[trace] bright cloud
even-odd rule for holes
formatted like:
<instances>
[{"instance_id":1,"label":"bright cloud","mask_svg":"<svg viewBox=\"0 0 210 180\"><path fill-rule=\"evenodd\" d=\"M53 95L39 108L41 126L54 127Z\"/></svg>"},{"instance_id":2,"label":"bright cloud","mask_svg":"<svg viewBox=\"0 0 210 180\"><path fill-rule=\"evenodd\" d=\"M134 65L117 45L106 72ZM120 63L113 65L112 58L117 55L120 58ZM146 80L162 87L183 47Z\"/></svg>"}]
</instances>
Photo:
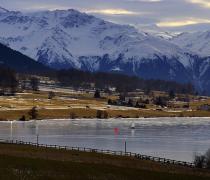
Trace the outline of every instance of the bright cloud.
<instances>
[{"instance_id":1,"label":"bright cloud","mask_svg":"<svg viewBox=\"0 0 210 180\"><path fill-rule=\"evenodd\" d=\"M202 5L204 7L210 8L210 0L188 0L189 2Z\"/></svg>"},{"instance_id":2,"label":"bright cloud","mask_svg":"<svg viewBox=\"0 0 210 180\"><path fill-rule=\"evenodd\" d=\"M50 10L51 11L59 9L62 10L70 9L71 8L59 5L47 4L42 4L40 5L32 5L34 6L24 8L24 10L29 11L35 11L46 10Z\"/></svg>"},{"instance_id":3,"label":"bright cloud","mask_svg":"<svg viewBox=\"0 0 210 180\"><path fill-rule=\"evenodd\" d=\"M176 21L172 21L160 22L156 24L160 27L177 27L191 25L203 23L210 23L210 20L206 19L188 19L190 20Z\"/></svg>"},{"instance_id":4,"label":"bright cloud","mask_svg":"<svg viewBox=\"0 0 210 180\"><path fill-rule=\"evenodd\" d=\"M44 10L67 9L74 9L94 15L105 20L111 21L116 23L125 24L135 25L136 27L145 26L153 27L157 25L165 30L177 30L177 27L181 27L183 28L188 25L188 27L193 28L199 28L199 30L208 30L210 17L210 0L58 0L4 0L0 0L0 6L10 10L31 11Z\"/></svg>"},{"instance_id":5,"label":"bright cloud","mask_svg":"<svg viewBox=\"0 0 210 180\"><path fill-rule=\"evenodd\" d=\"M85 12L90 13L97 13L101 14L114 15L136 15L141 14L136 12L123 9L104 9L98 10L100 9L96 9L94 10L88 10Z\"/></svg>"},{"instance_id":6,"label":"bright cloud","mask_svg":"<svg viewBox=\"0 0 210 180\"><path fill-rule=\"evenodd\" d=\"M128 1L132 2L130 1L135 2L160 2L164 0L126 0Z\"/></svg>"}]
</instances>

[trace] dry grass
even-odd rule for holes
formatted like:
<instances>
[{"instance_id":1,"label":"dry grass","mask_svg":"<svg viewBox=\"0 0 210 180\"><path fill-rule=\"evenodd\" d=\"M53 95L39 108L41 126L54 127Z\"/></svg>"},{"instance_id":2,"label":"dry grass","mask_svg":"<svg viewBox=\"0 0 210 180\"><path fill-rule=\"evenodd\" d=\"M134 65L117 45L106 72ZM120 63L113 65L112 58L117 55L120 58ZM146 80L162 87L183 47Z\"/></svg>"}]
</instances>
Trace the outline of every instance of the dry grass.
<instances>
[{"instance_id":1,"label":"dry grass","mask_svg":"<svg viewBox=\"0 0 210 180\"><path fill-rule=\"evenodd\" d=\"M78 118L95 118L97 113L97 109L102 109L108 112L109 118L122 117L126 118L149 117L180 117L184 116L191 117L210 117L210 112L206 111L194 111L190 112L186 111L180 112L167 112L158 110L154 110L155 106L151 105L147 105L149 109L139 109L135 108L131 109L122 109L124 108L118 110L114 108L107 108L107 99L116 99L118 96L109 96L106 98L98 99L94 99L92 94L83 93L67 93L57 92L56 97L52 99L53 100L48 99L48 92L40 92L34 93L30 91L26 93L20 93L13 97L0 97L0 120L16 120L25 115L29 120L28 112L33 106L37 106L38 108L39 119L52 119L69 118L72 113ZM200 104L210 103L210 99L205 101L193 102L189 105L195 110ZM160 94L162 92L155 92Z\"/></svg>"},{"instance_id":2,"label":"dry grass","mask_svg":"<svg viewBox=\"0 0 210 180\"><path fill-rule=\"evenodd\" d=\"M107 110L108 114L108 118L136 118L143 117L147 118L158 117L210 117L210 112L204 111L188 112L176 113L172 113L161 111L154 111L137 110L113 110L109 109ZM38 110L38 119L64 119L71 118L71 114L73 113L76 119L77 118L96 118L97 113L97 109L81 108L71 108L67 109L42 109ZM24 115L25 115L28 120L30 118L28 114L29 110L8 110L6 111L0 111L0 120L17 120Z\"/></svg>"},{"instance_id":3,"label":"dry grass","mask_svg":"<svg viewBox=\"0 0 210 180\"><path fill-rule=\"evenodd\" d=\"M88 153L76 151L70 151L51 149L31 147L31 146L22 145L0 144L0 160L1 164L0 166L0 170L2 170L2 167L7 168L7 170L14 166L18 169L22 170L22 168L30 167L30 171L41 171L43 174L43 176L49 175L48 172L52 171L52 176L54 175L61 176L55 172L59 171L63 175L59 178L69 175L65 173L70 171L73 179L74 179L80 175L85 170L83 177L78 179L87 179L87 174L89 174L91 169L92 175L93 176L99 177L95 179L101 179L102 176L105 179L143 179L148 180L157 179L155 180L164 179L184 179L182 180L189 179L189 180L196 179L208 179L210 176L210 172L205 170L193 169L175 165L169 165L157 163L150 161L140 160L130 157L123 157L117 156L105 155L94 153ZM76 174L72 173L72 167L74 170L77 165L76 171L78 172ZM56 170L54 173L50 167L54 167L55 164ZM107 169L107 171L104 175L104 169ZM113 178L108 178L110 174ZM41 165L44 163L44 166Z\"/></svg>"}]
</instances>

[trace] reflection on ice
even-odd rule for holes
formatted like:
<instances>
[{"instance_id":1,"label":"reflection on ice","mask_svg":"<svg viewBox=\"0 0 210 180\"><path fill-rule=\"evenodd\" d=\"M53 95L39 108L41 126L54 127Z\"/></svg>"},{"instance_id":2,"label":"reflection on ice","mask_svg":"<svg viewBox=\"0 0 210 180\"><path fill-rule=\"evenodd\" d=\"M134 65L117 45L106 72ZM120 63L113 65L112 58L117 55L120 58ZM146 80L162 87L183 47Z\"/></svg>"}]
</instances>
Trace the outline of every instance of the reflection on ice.
<instances>
[{"instance_id":1,"label":"reflection on ice","mask_svg":"<svg viewBox=\"0 0 210 180\"><path fill-rule=\"evenodd\" d=\"M12 122L0 122L0 138L11 139L15 139L27 141L39 142L40 143L87 147L102 149L124 150L124 143L126 139L126 150L129 151L150 155L164 157L179 160L192 161L193 154L197 152L205 152L210 146L210 118L147 118L149 119L142 118L140 119L115 119L101 120L93 119L89 120L85 119L79 120L50 120L38 121L20 122L16 121ZM135 124L135 128L131 128L133 123Z\"/></svg>"}]
</instances>

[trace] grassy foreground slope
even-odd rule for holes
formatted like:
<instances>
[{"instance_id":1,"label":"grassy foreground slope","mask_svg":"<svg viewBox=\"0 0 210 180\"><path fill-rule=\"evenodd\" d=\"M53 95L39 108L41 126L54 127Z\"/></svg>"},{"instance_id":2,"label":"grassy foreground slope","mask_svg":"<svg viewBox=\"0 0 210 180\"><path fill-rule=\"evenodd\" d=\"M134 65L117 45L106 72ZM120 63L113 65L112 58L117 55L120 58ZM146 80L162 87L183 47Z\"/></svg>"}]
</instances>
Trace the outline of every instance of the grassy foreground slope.
<instances>
[{"instance_id":1,"label":"grassy foreground slope","mask_svg":"<svg viewBox=\"0 0 210 180\"><path fill-rule=\"evenodd\" d=\"M178 166L166 165L156 163L148 161L143 161L131 158L105 155L93 153L86 153L74 151L67 151L51 149L37 148L29 146L21 145L0 144L0 179L8 180L9 179L21 179L28 180L39 179L66 180L64 179L82 180L91 179L104 180L108 179L113 180L121 180L119 179L128 180L136 180L134 179L144 180L206 180L210 178L210 172L203 170L195 170Z\"/></svg>"}]
</instances>

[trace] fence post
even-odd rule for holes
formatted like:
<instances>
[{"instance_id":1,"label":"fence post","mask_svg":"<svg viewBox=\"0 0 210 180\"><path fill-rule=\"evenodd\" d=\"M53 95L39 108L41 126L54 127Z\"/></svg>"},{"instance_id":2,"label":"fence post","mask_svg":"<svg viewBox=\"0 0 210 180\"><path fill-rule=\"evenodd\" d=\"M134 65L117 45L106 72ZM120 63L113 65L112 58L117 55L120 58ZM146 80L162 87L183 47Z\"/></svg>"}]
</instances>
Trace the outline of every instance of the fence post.
<instances>
[{"instance_id":1,"label":"fence post","mask_svg":"<svg viewBox=\"0 0 210 180\"><path fill-rule=\"evenodd\" d=\"M37 139L37 143L27 142L15 140L4 140L4 143L14 144L18 144L29 145L39 147L53 148L60 149L79 151L90 152L100 153L113 155L130 156L130 157L133 156L138 159L145 160L149 160L161 163L173 164L190 167L191 168L195 168L195 164L182 161L178 161L164 158L149 156L139 154L135 153L127 152L127 145L125 140L125 152L123 151L116 151L106 150L100 149L102 150L95 149L75 147L63 146L55 145L39 144Z\"/></svg>"},{"instance_id":2,"label":"fence post","mask_svg":"<svg viewBox=\"0 0 210 180\"><path fill-rule=\"evenodd\" d=\"M127 151L127 143L125 139L125 154Z\"/></svg>"}]
</instances>

